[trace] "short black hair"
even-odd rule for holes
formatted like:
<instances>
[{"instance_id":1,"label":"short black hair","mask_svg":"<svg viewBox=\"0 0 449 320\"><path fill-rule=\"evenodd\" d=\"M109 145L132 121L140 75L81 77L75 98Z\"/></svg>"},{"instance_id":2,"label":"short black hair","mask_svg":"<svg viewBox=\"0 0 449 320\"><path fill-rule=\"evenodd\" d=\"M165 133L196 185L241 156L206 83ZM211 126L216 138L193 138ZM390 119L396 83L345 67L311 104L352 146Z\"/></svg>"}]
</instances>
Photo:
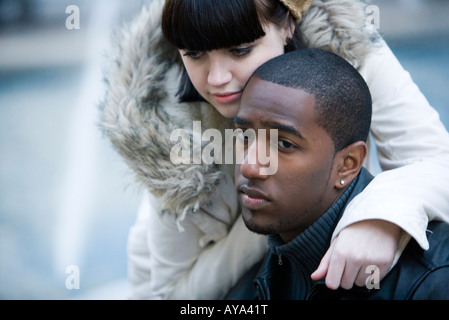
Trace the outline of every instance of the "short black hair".
<instances>
[{"instance_id":1,"label":"short black hair","mask_svg":"<svg viewBox=\"0 0 449 320\"><path fill-rule=\"evenodd\" d=\"M282 26L286 23L294 23L296 27L293 36L289 41L286 47L286 52L302 48L302 40L296 22L287 8L278 0L166 0L162 15L162 30L165 37L171 44L180 49L205 52L218 49L231 48L246 43L250 43L266 35L263 26L269 22ZM180 63L182 72L177 96L181 102L204 101L191 82L184 66Z\"/></svg>"},{"instance_id":2,"label":"short black hair","mask_svg":"<svg viewBox=\"0 0 449 320\"><path fill-rule=\"evenodd\" d=\"M336 152L357 141L366 141L368 137L371 123L372 111L372 101L369 89L365 81L358 71L348 62L336 54L319 49L305 49L294 51L274 58L259 67L253 75L260 79L287 87L301 89L315 97L315 108L318 112L317 123L327 131L333 140Z\"/></svg>"}]
</instances>

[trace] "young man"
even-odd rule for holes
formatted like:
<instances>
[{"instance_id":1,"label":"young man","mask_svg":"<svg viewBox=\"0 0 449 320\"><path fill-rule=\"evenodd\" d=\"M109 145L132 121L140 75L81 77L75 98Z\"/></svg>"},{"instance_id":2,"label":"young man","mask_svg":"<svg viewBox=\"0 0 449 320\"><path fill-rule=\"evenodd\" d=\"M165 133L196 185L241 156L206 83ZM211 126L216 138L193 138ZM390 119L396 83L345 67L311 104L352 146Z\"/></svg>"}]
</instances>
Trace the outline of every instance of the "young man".
<instances>
[{"instance_id":1,"label":"young man","mask_svg":"<svg viewBox=\"0 0 449 320\"><path fill-rule=\"evenodd\" d=\"M254 141L244 140L245 161L236 167L236 187L239 193L245 225L254 232L268 235L270 250L255 276L251 272L245 276L227 298L295 299L449 299L449 225L441 223L430 223L428 236L431 250L424 251L413 240L407 247L398 262L380 284L368 282L366 287L354 287L349 290L339 289L334 291L327 288L322 280L314 281L310 275L316 269L329 246L332 234L347 204L368 185L373 177L362 167L366 154L366 144L371 122L371 96L365 81L351 65L337 55L320 50L308 49L286 54L271 60L259 68L248 82L243 94L239 111L234 120L237 127L242 129L265 130L267 139L263 139L257 133ZM277 128L278 138L277 152L278 170L273 174L266 174L261 163L248 161L250 154L257 154L257 149L270 142L269 131ZM254 296L245 295L252 291L245 287L248 279L255 284ZM359 272L371 272L377 270L375 266L369 270ZM272 145L269 152L276 152Z\"/></svg>"}]
</instances>

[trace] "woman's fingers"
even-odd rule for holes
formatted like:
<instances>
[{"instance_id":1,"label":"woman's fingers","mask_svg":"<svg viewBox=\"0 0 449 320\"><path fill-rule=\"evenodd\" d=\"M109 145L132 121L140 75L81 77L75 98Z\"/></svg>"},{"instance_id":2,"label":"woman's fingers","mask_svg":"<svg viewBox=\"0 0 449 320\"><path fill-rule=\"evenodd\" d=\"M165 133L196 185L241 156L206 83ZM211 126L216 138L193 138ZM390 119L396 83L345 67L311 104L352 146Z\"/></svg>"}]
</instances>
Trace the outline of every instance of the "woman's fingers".
<instances>
[{"instance_id":1,"label":"woman's fingers","mask_svg":"<svg viewBox=\"0 0 449 320\"><path fill-rule=\"evenodd\" d=\"M344 289L350 289L355 285L360 287L365 286L367 280L375 269L378 282L386 275L392 263L399 239L400 228L393 224L385 221L373 220L366 220L352 225L342 230L340 234L334 239L315 272L311 275L313 280L318 280L326 277L326 287L334 290L341 286Z\"/></svg>"}]
</instances>

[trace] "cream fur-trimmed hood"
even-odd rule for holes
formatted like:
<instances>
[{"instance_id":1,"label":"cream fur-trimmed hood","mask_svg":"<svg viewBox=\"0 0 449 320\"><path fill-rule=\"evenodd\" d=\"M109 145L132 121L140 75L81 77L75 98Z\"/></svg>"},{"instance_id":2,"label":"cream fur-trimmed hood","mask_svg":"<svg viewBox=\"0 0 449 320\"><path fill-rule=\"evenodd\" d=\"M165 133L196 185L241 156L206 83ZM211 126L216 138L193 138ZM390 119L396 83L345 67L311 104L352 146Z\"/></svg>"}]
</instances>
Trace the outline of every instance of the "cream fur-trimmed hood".
<instances>
[{"instance_id":1,"label":"cream fur-trimmed hood","mask_svg":"<svg viewBox=\"0 0 449 320\"><path fill-rule=\"evenodd\" d=\"M321 49L335 53L349 61L357 70L363 65L365 58L379 38L379 35L375 29L367 26L368 17L366 13L366 9L368 5L366 1L356 0L313 0L309 9L300 22L299 26L305 42L305 46L309 48L316 48Z\"/></svg>"},{"instance_id":2,"label":"cream fur-trimmed hood","mask_svg":"<svg viewBox=\"0 0 449 320\"><path fill-rule=\"evenodd\" d=\"M202 164L198 165L173 164L170 158L170 151L177 142L170 142L170 135L176 128L183 128L192 134L192 121L201 121L202 131L211 128L219 129L222 133L227 128L233 128L232 121L223 117L208 103L179 103L175 94L178 87L179 67L175 62L176 50L163 39L160 22L164 0L153 0L129 25L121 29L114 41L114 50L111 54L105 77L107 91L104 99L100 105L100 128L135 175L136 181L156 195L161 197L163 211L168 211L180 217L195 209L207 204L213 191L224 177L223 166ZM307 47L319 48L334 52L345 58L357 68L362 66L365 55L370 51L374 38L364 29L366 20L365 13L366 4L360 1L348 0L331 0L327 1L313 0L312 5L299 24ZM233 174L232 166L227 173Z\"/></svg>"}]
</instances>

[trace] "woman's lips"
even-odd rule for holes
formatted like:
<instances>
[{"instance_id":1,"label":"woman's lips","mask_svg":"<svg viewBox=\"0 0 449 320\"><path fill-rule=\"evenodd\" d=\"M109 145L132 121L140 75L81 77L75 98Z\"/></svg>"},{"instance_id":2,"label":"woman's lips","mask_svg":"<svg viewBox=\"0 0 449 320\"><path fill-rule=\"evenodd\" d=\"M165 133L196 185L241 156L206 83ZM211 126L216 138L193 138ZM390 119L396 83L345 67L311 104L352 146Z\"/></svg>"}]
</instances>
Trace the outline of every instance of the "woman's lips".
<instances>
[{"instance_id":1,"label":"woman's lips","mask_svg":"<svg viewBox=\"0 0 449 320\"><path fill-rule=\"evenodd\" d=\"M214 99L219 103L222 104L228 104L234 102L239 99L241 95L241 91L237 92L227 93L217 93L213 94Z\"/></svg>"}]
</instances>

